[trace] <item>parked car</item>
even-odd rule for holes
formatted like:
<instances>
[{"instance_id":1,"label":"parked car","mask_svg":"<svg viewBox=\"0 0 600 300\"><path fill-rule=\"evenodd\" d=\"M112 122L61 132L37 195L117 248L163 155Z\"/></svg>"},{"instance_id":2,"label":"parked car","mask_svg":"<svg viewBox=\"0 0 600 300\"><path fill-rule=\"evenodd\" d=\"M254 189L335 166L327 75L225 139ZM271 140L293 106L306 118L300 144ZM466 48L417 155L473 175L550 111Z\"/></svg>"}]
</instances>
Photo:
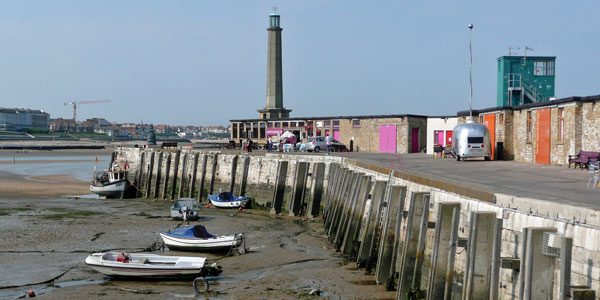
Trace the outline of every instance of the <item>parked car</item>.
<instances>
[{"instance_id":1,"label":"parked car","mask_svg":"<svg viewBox=\"0 0 600 300\"><path fill-rule=\"evenodd\" d=\"M306 146L306 150L310 152L314 151L315 152L326 151L326 136L317 136L315 137L309 137ZM342 143L332 138L331 141L331 147L330 151L335 152L344 152L348 151L347 147Z\"/></svg>"}]
</instances>

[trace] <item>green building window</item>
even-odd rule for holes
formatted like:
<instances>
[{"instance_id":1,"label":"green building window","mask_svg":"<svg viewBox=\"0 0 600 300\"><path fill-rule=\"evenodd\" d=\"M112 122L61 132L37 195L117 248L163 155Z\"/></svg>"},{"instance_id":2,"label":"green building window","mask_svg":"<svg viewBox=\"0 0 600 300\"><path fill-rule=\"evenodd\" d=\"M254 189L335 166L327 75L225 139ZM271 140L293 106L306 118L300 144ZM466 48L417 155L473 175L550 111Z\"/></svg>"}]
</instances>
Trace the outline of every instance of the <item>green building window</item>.
<instances>
[{"instance_id":1,"label":"green building window","mask_svg":"<svg viewBox=\"0 0 600 300\"><path fill-rule=\"evenodd\" d=\"M554 76L554 61L548 60L540 60L534 62L534 75L537 76Z\"/></svg>"}]
</instances>

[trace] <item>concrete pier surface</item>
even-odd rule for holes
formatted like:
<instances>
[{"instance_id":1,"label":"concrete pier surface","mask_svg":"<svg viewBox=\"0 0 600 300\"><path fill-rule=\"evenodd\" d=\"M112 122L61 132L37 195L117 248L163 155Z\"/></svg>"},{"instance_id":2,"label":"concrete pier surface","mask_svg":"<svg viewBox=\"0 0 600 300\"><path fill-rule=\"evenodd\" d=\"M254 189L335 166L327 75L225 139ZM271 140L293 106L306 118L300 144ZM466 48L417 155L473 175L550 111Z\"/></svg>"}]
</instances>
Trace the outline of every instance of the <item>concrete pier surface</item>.
<instances>
[{"instance_id":1,"label":"concrete pier surface","mask_svg":"<svg viewBox=\"0 0 600 300\"><path fill-rule=\"evenodd\" d=\"M348 153L337 153L336 155L346 157L370 165L397 170L428 178L442 181L447 185L453 185L459 189L464 187L496 194L503 194L515 197L536 199L600 210L600 190L585 189L590 175L587 170L568 168L564 166L549 165L508 161L487 161L476 159L459 162L452 158L440 158L434 159L431 155L421 154Z\"/></svg>"}]
</instances>

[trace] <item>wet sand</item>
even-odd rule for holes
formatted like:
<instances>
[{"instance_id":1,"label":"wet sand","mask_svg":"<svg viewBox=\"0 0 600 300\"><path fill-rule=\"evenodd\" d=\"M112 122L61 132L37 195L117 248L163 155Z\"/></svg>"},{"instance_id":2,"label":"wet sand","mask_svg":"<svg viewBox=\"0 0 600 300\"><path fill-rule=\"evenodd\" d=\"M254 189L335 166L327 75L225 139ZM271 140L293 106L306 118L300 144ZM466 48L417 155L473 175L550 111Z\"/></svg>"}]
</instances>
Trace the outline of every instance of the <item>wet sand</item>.
<instances>
[{"instance_id":1,"label":"wet sand","mask_svg":"<svg viewBox=\"0 0 600 300\"><path fill-rule=\"evenodd\" d=\"M0 176L0 263L0 299L16 298L29 290L37 291L39 299L203 299L292 299L307 297L312 299L395 299L395 292L385 292L383 287L374 285L373 276L364 276L364 270L356 270L355 263L346 264L343 258L331 248L320 221L308 221L286 216L271 216L267 212L255 210L235 211L212 208L202 208L200 221L212 234L230 234L242 232L246 233L248 254L229 256L220 254L187 253L165 250L165 255L207 256L209 260L218 262L223 268L222 278L211 283L210 293L202 295L196 294L190 280L178 281L134 281L112 280L86 266L83 262L88 253L111 250L143 251L160 243L158 232L172 229L182 223L169 218L170 201L137 199L111 200L81 198L73 199L59 196L80 191L87 194L88 183L65 176L23 176L2 172ZM47 281L67 271L63 276L50 283L27 286L22 285ZM308 297L311 289L318 289L324 292L322 296ZM33 182L41 188L31 188ZM8 286L22 286L13 288L1 288Z\"/></svg>"},{"instance_id":2,"label":"wet sand","mask_svg":"<svg viewBox=\"0 0 600 300\"><path fill-rule=\"evenodd\" d=\"M33 176L15 174L5 171L0 171L0 198L7 199L32 198L39 198L58 197L68 195L76 195L89 193L89 182L82 181L75 179L68 175L61 174Z\"/></svg>"}]
</instances>

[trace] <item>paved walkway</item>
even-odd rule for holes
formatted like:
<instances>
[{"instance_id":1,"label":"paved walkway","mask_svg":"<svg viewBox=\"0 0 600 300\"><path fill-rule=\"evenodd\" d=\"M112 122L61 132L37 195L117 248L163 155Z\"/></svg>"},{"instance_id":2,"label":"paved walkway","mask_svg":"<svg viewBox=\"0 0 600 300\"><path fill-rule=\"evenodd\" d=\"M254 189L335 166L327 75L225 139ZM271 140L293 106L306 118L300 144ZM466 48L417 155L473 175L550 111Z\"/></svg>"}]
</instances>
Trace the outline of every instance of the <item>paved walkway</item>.
<instances>
[{"instance_id":1,"label":"paved walkway","mask_svg":"<svg viewBox=\"0 0 600 300\"><path fill-rule=\"evenodd\" d=\"M393 160L395 170L400 169L405 172L445 181L452 184L469 187L494 193L501 193L519 197L532 198L600 210L600 189L586 189L589 177L588 169L575 169L564 166L548 165L510 161L496 161L470 160L458 162L451 158L443 158L434 159L433 156L419 153L413 154L401 154L359 153L337 154L349 158L365 163L389 169Z\"/></svg>"}]
</instances>

